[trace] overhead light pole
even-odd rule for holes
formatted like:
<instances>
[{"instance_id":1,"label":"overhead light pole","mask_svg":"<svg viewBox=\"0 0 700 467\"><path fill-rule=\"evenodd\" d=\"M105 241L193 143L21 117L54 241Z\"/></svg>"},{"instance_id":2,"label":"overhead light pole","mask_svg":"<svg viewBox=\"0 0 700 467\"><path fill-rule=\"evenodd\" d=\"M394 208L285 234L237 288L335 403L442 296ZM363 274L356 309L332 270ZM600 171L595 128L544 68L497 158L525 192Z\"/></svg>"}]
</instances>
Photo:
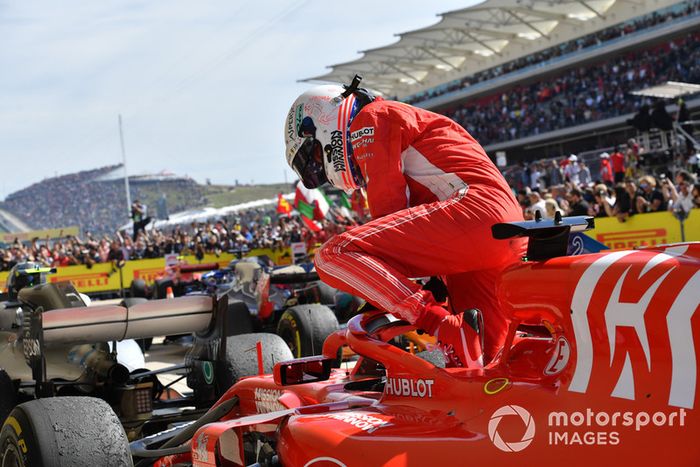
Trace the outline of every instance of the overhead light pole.
<instances>
[{"instance_id":1,"label":"overhead light pole","mask_svg":"<svg viewBox=\"0 0 700 467\"><path fill-rule=\"evenodd\" d=\"M127 214L127 218L131 218L131 205L130 190L128 176L126 160L125 147L124 142L122 122L121 114L118 115L119 130L124 172L124 178L126 194Z\"/></svg>"}]
</instances>

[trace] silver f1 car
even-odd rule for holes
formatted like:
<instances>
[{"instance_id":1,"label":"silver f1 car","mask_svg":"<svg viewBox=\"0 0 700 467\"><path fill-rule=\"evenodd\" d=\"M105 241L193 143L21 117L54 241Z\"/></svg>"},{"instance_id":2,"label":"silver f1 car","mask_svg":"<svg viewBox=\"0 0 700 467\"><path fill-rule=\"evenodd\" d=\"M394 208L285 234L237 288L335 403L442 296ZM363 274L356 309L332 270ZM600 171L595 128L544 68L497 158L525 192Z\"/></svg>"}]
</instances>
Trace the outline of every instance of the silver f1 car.
<instances>
[{"instance_id":1,"label":"silver f1 car","mask_svg":"<svg viewBox=\"0 0 700 467\"><path fill-rule=\"evenodd\" d=\"M119 304L86 306L86 302L69 282L41 284L19 290L16 301L0 305L0 421L4 421L17 404L32 399L45 399L46 410L50 411L53 396L91 396L102 400L111 407L130 439L138 438L199 417L240 377L270 371L276 362L293 358L282 338L271 334L240 334L236 319L249 312L243 303L201 295L162 300L124 299ZM131 368L120 359L118 343L128 340L181 333L194 333L195 339L182 364L156 371L145 368ZM158 374L176 373L186 380L193 393L184 395L176 394L158 381ZM6 452L0 445L0 465L36 465L26 452ZM265 349L262 368L258 364L255 353L256 342L262 342ZM75 413L65 408L57 411L57 417L76 417Z\"/></svg>"}]
</instances>

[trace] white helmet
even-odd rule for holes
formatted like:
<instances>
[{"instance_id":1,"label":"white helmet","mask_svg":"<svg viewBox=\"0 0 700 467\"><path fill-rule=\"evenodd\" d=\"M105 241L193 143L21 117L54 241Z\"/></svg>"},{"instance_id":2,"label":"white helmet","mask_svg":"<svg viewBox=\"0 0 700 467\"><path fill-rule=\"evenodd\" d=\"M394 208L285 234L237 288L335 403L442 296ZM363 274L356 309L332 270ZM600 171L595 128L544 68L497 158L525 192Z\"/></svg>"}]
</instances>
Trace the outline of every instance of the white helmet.
<instances>
[{"instance_id":1,"label":"white helmet","mask_svg":"<svg viewBox=\"0 0 700 467\"><path fill-rule=\"evenodd\" d=\"M286 156L288 164L297 174L304 185L308 188L315 188L327 182L346 191L351 191L364 186L364 181L352 155L349 130L350 125L362 106L353 91L357 89L355 81L348 89L338 85L322 85L310 89L297 98L287 116L285 132Z\"/></svg>"}]
</instances>

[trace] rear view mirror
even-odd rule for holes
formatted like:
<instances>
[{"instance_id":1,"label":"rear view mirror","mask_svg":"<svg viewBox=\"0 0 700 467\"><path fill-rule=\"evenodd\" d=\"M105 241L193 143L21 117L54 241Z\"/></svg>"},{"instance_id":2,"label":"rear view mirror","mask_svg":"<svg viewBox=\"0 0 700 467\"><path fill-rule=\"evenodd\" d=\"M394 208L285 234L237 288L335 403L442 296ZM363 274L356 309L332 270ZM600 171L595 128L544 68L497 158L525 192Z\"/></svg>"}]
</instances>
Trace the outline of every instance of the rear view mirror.
<instances>
[{"instance_id":1,"label":"rear view mirror","mask_svg":"<svg viewBox=\"0 0 700 467\"><path fill-rule=\"evenodd\" d=\"M322 356L313 356L289 361L276 364L273 371L275 383L279 385L293 385L324 381L329 379L334 360L330 358L326 358Z\"/></svg>"}]
</instances>

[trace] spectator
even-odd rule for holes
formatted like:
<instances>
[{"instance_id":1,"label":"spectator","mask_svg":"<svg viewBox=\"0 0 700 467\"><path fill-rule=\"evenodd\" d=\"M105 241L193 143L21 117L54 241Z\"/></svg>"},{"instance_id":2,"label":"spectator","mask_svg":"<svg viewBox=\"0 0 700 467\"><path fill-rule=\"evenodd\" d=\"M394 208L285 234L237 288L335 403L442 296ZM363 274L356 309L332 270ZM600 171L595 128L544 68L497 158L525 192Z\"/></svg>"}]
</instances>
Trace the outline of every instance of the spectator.
<instances>
[{"instance_id":1,"label":"spectator","mask_svg":"<svg viewBox=\"0 0 700 467\"><path fill-rule=\"evenodd\" d=\"M592 184L593 181L591 175L590 170L583 160L578 162L579 170L579 183L581 187L587 187Z\"/></svg>"},{"instance_id":2,"label":"spectator","mask_svg":"<svg viewBox=\"0 0 700 467\"><path fill-rule=\"evenodd\" d=\"M619 146L616 145L610 158L611 165L614 176L614 184L622 183L624 179L625 173L625 157L619 149Z\"/></svg>"},{"instance_id":3,"label":"spectator","mask_svg":"<svg viewBox=\"0 0 700 467\"><path fill-rule=\"evenodd\" d=\"M131 216L133 224L133 239L135 242L138 236L139 232L143 231L148 223L150 223L151 219L150 217L147 217L147 206L143 204L137 199L131 204Z\"/></svg>"},{"instance_id":4,"label":"spectator","mask_svg":"<svg viewBox=\"0 0 700 467\"><path fill-rule=\"evenodd\" d=\"M639 188L640 188L636 194L636 200L637 212L656 212L666 210L666 203L663 195L657 187L656 180L651 176L647 175L639 178Z\"/></svg>"},{"instance_id":5,"label":"spectator","mask_svg":"<svg viewBox=\"0 0 700 467\"><path fill-rule=\"evenodd\" d=\"M545 206L545 210L546 214L545 214L544 218L548 219L552 219L556 216L556 212L560 212L563 217L564 213L560 208L556 200L552 198L548 198L544 200Z\"/></svg>"},{"instance_id":6,"label":"spectator","mask_svg":"<svg viewBox=\"0 0 700 467\"><path fill-rule=\"evenodd\" d=\"M615 198L610 196L609 188L604 184L599 184L594 187L594 201L590 207L591 211L590 214L595 217L610 217L614 215L613 211L613 207L615 204Z\"/></svg>"},{"instance_id":7,"label":"spectator","mask_svg":"<svg viewBox=\"0 0 700 467\"><path fill-rule=\"evenodd\" d=\"M629 185L631 182L615 185L615 203L613 209L613 215L621 222L625 222L634 212L634 203L632 202L633 198L630 194ZM637 190L635 186L633 190Z\"/></svg>"},{"instance_id":8,"label":"spectator","mask_svg":"<svg viewBox=\"0 0 700 467\"><path fill-rule=\"evenodd\" d=\"M109 253L107 257L108 261L110 261L118 263L126 259L123 250L121 246L117 240L112 240L110 248Z\"/></svg>"},{"instance_id":9,"label":"spectator","mask_svg":"<svg viewBox=\"0 0 700 467\"><path fill-rule=\"evenodd\" d=\"M577 187L580 183L579 175L580 169L578 162L578 157L572 154L568 158L568 162L563 171L565 179Z\"/></svg>"},{"instance_id":10,"label":"spectator","mask_svg":"<svg viewBox=\"0 0 700 467\"><path fill-rule=\"evenodd\" d=\"M577 188L573 188L569 193L568 197L569 207L568 216L585 216L589 215L589 205L583 197L583 193Z\"/></svg>"},{"instance_id":11,"label":"spectator","mask_svg":"<svg viewBox=\"0 0 700 467\"><path fill-rule=\"evenodd\" d=\"M669 209L676 210L681 210L686 213L688 213L695 207L694 198L692 194L692 186L688 181L684 181L679 185L679 189L677 192L673 186L674 185L670 185L673 189L672 201L669 204Z\"/></svg>"},{"instance_id":12,"label":"spectator","mask_svg":"<svg viewBox=\"0 0 700 467\"><path fill-rule=\"evenodd\" d=\"M700 208L700 184L695 184L692 189L691 193L693 202L693 208Z\"/></svg>"},{"instance_id":13,"label":"spectator","mask_svg":"<svg viewBox=\"0 0 700 467\"><path fill-rule=\"evenodd\" d=\"M627 165L626 177L636 178L637 168L640 164L641 153L641 149L640 147L634 138L630 138L627 143L627 150L625 158Z\"/></svg>"},{"instance_id":14,"label":"spectator","mask_svg":"<svg viewBox=\"0 0 700 467\"><path fill-rule=\"evenodd\" d=\"M600 180L608 186L612 186L614 181L613 167L610 162L610 155L606 152L600 153Z\"/></svg>"},{"instance_id":15,"label":"spectator","mask_svg":"<svg viewBox=\"0 0 700 467\"><path fill-rule=\"evenodd\" d=\"M530 204L530 209L532 216L536 216L538 211L542 218L547 218L546 204L537 191L532 191L529 196Z\"/></svg>"},{"instance_id":16,"label":"spectator","mask_svg":"<svg viewBox=\"0 0 700 467\"><path fill-rule=\"evenodd\" d=\"M530 164L530 178L529 185L532 190L539 190L541 186L544 189L544 184L542 180L543 174L540 170L540 165L536 163Z\"/></svg>"},{"instance_id":17,"label":"spectator","mask_svg":"<svg viewBox=\"0 0 700 467\"><path fill-rule=\"evenodd\" d=\"M564 180L561 168L559 163L554 158L549 165L548 173L549 177L548 186L554 186L562 184Z\"/></svg>"}]
</instances>

